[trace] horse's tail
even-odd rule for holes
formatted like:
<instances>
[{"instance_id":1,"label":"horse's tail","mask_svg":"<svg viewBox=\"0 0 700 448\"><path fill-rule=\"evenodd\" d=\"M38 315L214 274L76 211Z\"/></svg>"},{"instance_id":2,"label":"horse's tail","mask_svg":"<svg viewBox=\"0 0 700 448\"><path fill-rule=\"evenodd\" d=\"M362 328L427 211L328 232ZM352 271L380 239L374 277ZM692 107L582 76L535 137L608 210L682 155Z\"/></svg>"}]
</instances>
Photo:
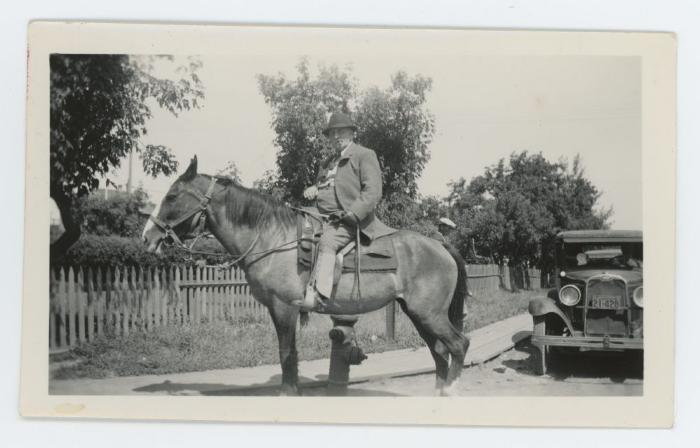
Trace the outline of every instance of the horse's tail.
<instances>
[{"instance_id":1,"label":"horse's tail","mask_svg":"<svg viewBox=\"0 0 700 448\"><path fill-rule=\"evenodd\" d=\"M444 245L457 264L457 270L458 274L457 281L451 302L448 311L448 317L453 326L460 332L462 332L464 328L464 305L468 290L467 289L467 276L465 260L453 246L448 243Z\"/></svg>"},{"instance_id":2,"label":"horse's tail","mask_svg":"<svg viewBox=\"0 0 700 448\"><path fill-rule=\"evenodd\" d=\"M309 321L309 313L306 311L300 311L299 316L300 326L301 328L306 327Z\"/></svg>"}]
</instances>

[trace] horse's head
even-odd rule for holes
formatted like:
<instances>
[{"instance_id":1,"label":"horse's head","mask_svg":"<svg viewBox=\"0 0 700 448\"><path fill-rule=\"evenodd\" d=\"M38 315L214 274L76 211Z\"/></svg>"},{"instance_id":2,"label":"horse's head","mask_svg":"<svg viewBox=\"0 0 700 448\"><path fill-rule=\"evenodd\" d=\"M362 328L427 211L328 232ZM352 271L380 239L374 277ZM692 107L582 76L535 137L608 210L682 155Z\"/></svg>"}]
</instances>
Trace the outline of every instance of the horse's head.
<instances>
[{"instance_id":1,"label":"horse's head","mask_svg":"<svg viewBox=\"0 0 700 448\"><path fill-rule=\"evenodd\" d=\"M160 252L161 245L165 240L180 239L185 238L195 230L202 211L201 204L209 183L208 179L197 174L197 159L195 155L187 169L171 186L165 196L154 210L143 231L142 238L149 252Z\"/></svg>"}]
</instances>

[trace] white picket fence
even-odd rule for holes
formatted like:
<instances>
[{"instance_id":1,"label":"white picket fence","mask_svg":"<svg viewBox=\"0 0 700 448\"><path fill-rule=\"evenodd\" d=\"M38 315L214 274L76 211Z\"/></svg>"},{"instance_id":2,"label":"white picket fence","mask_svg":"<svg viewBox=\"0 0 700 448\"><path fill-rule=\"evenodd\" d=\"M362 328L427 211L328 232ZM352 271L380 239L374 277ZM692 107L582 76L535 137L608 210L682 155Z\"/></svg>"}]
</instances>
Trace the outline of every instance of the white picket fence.
<instances>
[{"instance_id":1,"label":"white picket fence","mask_svg":"<svg viewBox=\"0 0 700 448\"><path fill-rule=\"evenodd\" d=\"M49 347L52 352L74 347L82 342L92 341L100 335L127 336L132 332L149 331L161 326L196 325L204 322L231 321L238 317L267 315L267 309L253 298L243 272L236 268L220 269L216 267L189 267L173 266L166 269L138 268L92 268L72 267L51 270L50 294ZM523 288L523 277L534 290L540 286L540 272L535 270L518 270L496 265L467 265L470 290L477 296L486 295L501 288L511 290ZM386 336L393 337L397 306L388 306Z\"/></svg>"},{"instance_id":2,"label":"white picket fence","mask_svg":"<svg viewBox=\"0 0 700 448\"><path fill-rule=\"evenodd\" d=\"M104 334L124 336L136 331L150 331L160 326L173 325L190 325L208 321L230 320L243 315L263 315L267 310L253 298L242 271L236 268L220 269L213 267L198 268L174 266L168 269L132 268L73 268L52 270L50 281L50 297L49 346L52 351L71 347Z\"/></svg>"}]
</instances>

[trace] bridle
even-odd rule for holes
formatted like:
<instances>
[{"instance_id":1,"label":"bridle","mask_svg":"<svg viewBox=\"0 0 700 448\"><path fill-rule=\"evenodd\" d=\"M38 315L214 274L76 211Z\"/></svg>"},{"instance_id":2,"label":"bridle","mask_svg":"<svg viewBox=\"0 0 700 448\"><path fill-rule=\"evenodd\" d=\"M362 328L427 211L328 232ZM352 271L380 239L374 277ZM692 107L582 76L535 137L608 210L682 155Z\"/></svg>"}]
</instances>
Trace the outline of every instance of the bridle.
<instances>
[{"instance_id":1,"label":"bridle","mask_svg":"<svg viewBox=\"0 0 700 448\"><path fill-rule=\"evenodd\" d=\"M150 214L149 218L159 229L165 233L164 239L169 239L172 241L171 246L185 251L191 255L207 255L220 256L223 254L213 252L201 251L193 249L194 246L199 239L206 234L205 230L206 212L214 193L214 188L217 182L217 178L212 175L210 183L204 195L196 190L187 188L183 190L199 199L199 205L172 222L165 222L156 216ZM258 252L250 253L260 237L259 231L245 252L234 259L222 264L221 267L229 267L235 265L250 255L265 255L276 251L293 244L297 243L297 239L287 242L276 247ZM189 245L185 244L177 235L174 229L185 221L193 219L196 215L197 224L192 228L197 230L192 241Z\"/></svg>"},{"instance_id":2,"label":"bridle","mask_svg":"<svg viewBox=\"0 0 700 448\"><path fill-rule=\"evenodd\" d=\"M165 233L164 239L170 239L174 247L184 250L190 254L218 255L222 254L193 250L195 243L205 234L204 230L206 217L206 211L211 201L217 180L213 175L206 192L203 196L198 190L186 188L185 191L199 199L199 205L172 222L168 223L151 214L148 218ZM225 263L219 267L229 267L235 265L250 255L266 255L281 250L288 250L283 248L294 248L289 246L298 242L299 238L284 243L276 247L257 252L251 253L260 236L259 231L245 252L233 260ZM197 231L191 244L187 245L178 237L174 229L185 221L193 219L196 215L197 224L193 227ZM360 274L360 233L359 225L356 229L356 263L355 282L353 289L357 288L358 295L361 299ZM329 220L326 215L319 214L295 207L288 206L298 212L312 216L323 221Z\"/></svg>"},{"instance_id":3,"label":"bridle","mask_svg":"<svg viewBox=\"0 0 700 448\"><path fill-rule=\"evenodd\" d=\"M163 221L153 214L148 217L159 229L165 233L164 238L172 240L173 244L178 247L183 248L191 252L192 248L196 242L203 234L203 225L206 218L206 212L213 195L213 191L217 181L215 177L212 177L206 193L203 195L197 190L187 188L185 191L199 199L199 205L186 213L179 218L169 223ZM200 228L192 244L188 246L179 238L174 229L184 222L191 219L197 215L195 229Z\"/></svg>"}]
</instances>

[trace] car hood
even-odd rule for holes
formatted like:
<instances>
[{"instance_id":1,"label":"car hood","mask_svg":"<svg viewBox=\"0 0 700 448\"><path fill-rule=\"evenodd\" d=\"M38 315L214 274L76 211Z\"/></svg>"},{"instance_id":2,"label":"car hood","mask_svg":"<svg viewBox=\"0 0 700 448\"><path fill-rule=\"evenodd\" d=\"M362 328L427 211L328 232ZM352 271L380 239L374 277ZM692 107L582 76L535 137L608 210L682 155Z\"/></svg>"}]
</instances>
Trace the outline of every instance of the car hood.
<instances>
[{"instance_id":1,"label":"car hood","mask_svg":"<svg viewBox=\"0 0 700 448\"><path fill-rule=\"evenodd\" d=\"M606 270L598 269L590 270L578 270L574 271L566 270L565 278L578 281L584 282L591 277L603 274L609 274L621 277L630 285L637 284L641 284L643 281L643 274L641 271L629 270L620 270L612 269Z\"/></svg>"}]
</instances>

